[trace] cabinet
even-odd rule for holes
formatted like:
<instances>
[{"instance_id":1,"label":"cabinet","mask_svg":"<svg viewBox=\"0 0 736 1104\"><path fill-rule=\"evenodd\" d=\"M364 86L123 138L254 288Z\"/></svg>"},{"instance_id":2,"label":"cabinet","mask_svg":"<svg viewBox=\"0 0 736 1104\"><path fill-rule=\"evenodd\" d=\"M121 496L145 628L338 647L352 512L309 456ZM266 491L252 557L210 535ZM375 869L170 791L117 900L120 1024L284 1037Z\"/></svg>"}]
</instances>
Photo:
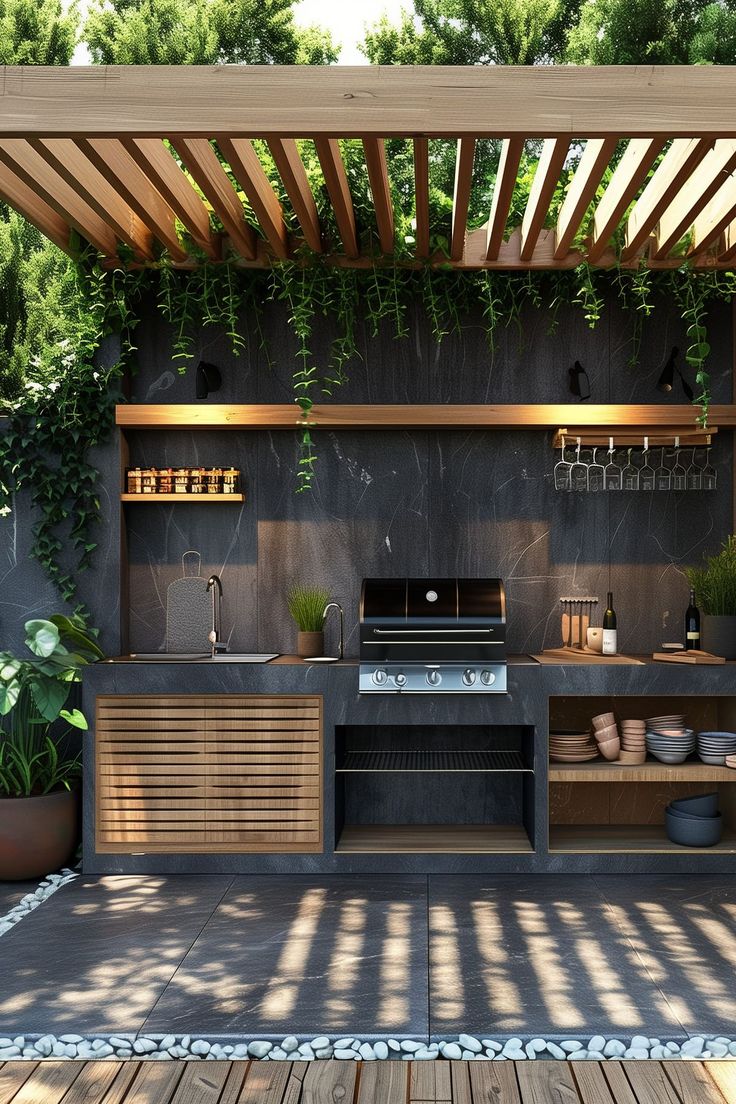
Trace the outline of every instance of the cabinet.
<instances>
[{"instance_id":1,"label":"cabinet","mask_svg":"<svg viewBox=\"0 0 736 1104\"><path fill-rule=\"evenodd\" d=\"M318 696L210 695L101 696L97 698L95 739L96 847L100 853L162 852L322 852L322 698Z\"/></svg>"}]
</instances>

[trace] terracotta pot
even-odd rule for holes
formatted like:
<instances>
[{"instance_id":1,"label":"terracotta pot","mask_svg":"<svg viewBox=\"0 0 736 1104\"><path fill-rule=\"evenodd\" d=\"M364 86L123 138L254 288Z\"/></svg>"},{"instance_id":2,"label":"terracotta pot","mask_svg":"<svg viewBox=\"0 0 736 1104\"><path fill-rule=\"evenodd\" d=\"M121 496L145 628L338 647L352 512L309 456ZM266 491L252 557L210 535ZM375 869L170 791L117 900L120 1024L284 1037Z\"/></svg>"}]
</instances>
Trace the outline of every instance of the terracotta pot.
<instances>
[{"instance_id":1,"label":"terracotta pot","mask_svg":"<svg viewBox=\"0 0 736 1104\"><path fill-rule=\"evenodd\" d=\"M303 632L298 632L297 651L298 656L302 658L307 658L324 655L324 634L322 631L312 632Z\"/></svg>"},{"instance_id":2,"label":"terracotta pot","mask_svg":"<svg viewBox=\"0 0 736 1104\"><path fill-rule=\"evenodd\" d=\"M702 615L701 646L704 650L727 659L736 659L736 616L722 616Z\"/></svg>"},{"instance_id":3,"label":"terracotta pot","mask_svg":"<svg viewBox=\"0 0 736 1104\"><path fill-rule=\"evenodd\" d=\"M41 796L0 799L0 881L17 881L40 877L57 870L72 859L78 838L79 818L77 792L64 790Z\"/></svg>"}]
</instances>

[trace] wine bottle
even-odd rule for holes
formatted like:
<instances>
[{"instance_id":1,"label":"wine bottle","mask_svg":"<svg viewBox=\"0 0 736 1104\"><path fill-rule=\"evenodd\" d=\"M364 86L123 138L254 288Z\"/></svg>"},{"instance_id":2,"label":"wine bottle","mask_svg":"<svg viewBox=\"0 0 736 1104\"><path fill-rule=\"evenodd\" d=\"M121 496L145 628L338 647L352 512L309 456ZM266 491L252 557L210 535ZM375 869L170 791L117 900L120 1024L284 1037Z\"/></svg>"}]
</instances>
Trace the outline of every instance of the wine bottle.
<instances>
[{"instance_id":1,"label":"wine bottle","mask_svg":"<svg viewBox=\"0 0 736 1104\"><path fill-rule=\"evenodd\" d=\"M689 604L685 614L685 647L687 650L696 649L700 649L700 612L696 604L694 588L690 588Z\"/></svg>"},{"instance_id":2,"label":"wine bottle","mask_svg":"<svg viewBox=\"0 0 736 1104\"><path fill-rule=\"evenodd\" d=\"M612 592L608 592L607 599L607 607L603 617L602 650L602 654L607 655L615 655L617 651L617 623L616 614L613 608L613 599Z\"/></svg>"}]
</instances>

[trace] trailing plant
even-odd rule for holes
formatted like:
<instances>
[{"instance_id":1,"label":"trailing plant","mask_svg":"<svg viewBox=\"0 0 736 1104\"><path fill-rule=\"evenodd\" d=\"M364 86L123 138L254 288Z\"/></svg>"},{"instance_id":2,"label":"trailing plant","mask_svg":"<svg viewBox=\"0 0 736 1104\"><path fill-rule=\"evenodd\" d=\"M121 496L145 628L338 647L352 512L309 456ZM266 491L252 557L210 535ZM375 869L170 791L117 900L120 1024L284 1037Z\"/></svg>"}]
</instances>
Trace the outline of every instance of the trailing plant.
<instances>
[{"instance_id":1,"label":"trailing plant","mask_svg":"<svg viewBox=\"0 0 736 1104\"><path fill-rule=\"evenodd\" d=\"M287 595L287 605L289 613L301 632L316 632L321 631L323 627L325 606L331 601L330 593L326 588L301 584L294 584Z\"/></svg>"},{"instance_id":2,"label":"trailing plant","mask_svg":"<svg viewBox=\"0 0 736 1104\"><path fill-rule=\"evenodd\" d=\"M25 625L25 642L33 657L20 659L7 652L0 652L0 794L9 797L27 797L45 794L60 788L70 789L82 771L79 755L62 752L59 745L66 732L54 726L60 720L66 723L66 728L87 729L87 720L78 708L65 708L72 686L80 681L81 667L102 657L101 651L80 617L56 615L48 620L28 620Z\"/></svg>"},{"instance_id":3,"label":"trailing plant","mask_svg":"<svg viewBox=\"0 0 736 1104\"><path fill-rule=\"evenodd\" d=\"M691 587L695 590L697 604L707 616L736 616L736 535L730 535L723 544L721 550L715 555L706 559L704 566L684 568Z\"/></svg>"}]
</instances>

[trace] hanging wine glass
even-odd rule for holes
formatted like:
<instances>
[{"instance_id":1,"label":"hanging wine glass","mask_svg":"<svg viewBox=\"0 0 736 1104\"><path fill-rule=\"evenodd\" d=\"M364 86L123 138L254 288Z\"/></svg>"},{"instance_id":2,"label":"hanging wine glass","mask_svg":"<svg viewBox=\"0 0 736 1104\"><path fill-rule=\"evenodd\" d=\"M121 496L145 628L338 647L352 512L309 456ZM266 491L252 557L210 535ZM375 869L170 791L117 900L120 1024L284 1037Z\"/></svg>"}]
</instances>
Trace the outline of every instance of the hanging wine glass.
<instances>
[{"instance_id":1,"label":"hanging wine glass","mask_svg":"<svg viewBox=\"0 0 736 1104\"><path fill-rule=\"evenodd\" d=\"M589 466L587 475L588 479L588 491L595 493L602 491L604 487L605 467L597 458L598 448L593 449L592 460Z\"/></svg>"},{"instance_id":2,"label":"hanging wine glass","mask_svg":"<svg viewBox=\"0 0 736 1104\"><path fill-rule=\"evenodd\" d=\"M686 485L688 490L698 490L702 489L702 480L703 472L702 468L696 461L696 455L697 449L693 446L691 454L691 460L686 472Z\"/></svg>"},{"instance_id":3,"label":"hanging wine glass","mask_svg":"<svg viewBox=\"0 0 736 1104\"><path fill-rule=\"evenodd\" d=\"M565 491L571 491L571 482L570 475L573 461L567 458L565 437L561 435L560 454L560 458L554 467L553 472L554 490Z\"/></svg>"},{"instance_id":4,"label":"hanging wine glass","mask_svg":"<svg viewBox=\"0 0 736 1104\"><path fill-rule=\"evenodd\" d=\"M581 457L581 445L580 438L578 438L575 456L575 460L572 466L570 475L572 491L587 491L588 487L588 465Z\"/></svg>"},{"instance_id":5,"label":"hanging wine glass","mask_svg":"<svg viewBox=\"0 0 736 1104\"><path fill-rule=\"evenodd\" d=\"M639 489L643 491L650 492L654 490L655 486L655 471L650 462L649 445L648 437L644 437L644 447L642 455L642 464L639 470Z\"/></svg>"},{"instance_id":6,"label":"hanging wine glass","mask_svg":"<svg viewBox=\"0 0 736 1104\"><path fill-rule=\"evenodd\" d=\"M675 440L675 462L672 469L671 486L674 491L681 491L687 489L687 472L681 460L681 450L678 436Z\"/></svg>"},{"instance_id":7,"label":"hanging wine glass","mask_svg":"<svg viewBox=\"0 0 736 1104\"><path fill-rule=\"evenodd\" d=\"M657 491L669 491L671 484L671 469L665 462L665 448L663 445L660 451L660 460L655 472L655 487Z\"/></svg>"},{"instance_id":8,"label":"hanging wine glass","mask_svg":"<svg viewBox=\"0 0 736 1104\"><path fill-rule=\"evenodd\" d=\"M614 448L613 438L609 438L609 446L607 452L607 461L604 470L604 475L603 482L605 490L621 490L621 477L622 473L620 464L616 462L616 456Z\"/></svg>"},{"instance_id":9,"label":"hanging wine glass","mask_svg":"<svg viewBox=\"0 0 736 1104\"><path fill-rule=\"evenodd\" d=\"M710 443L706 450L705 465L702 474L702 489L708 491L715 490L717 485L717 471L710 458L711 448Z\"/></svg>"},{"instance_id":10,"label":"hanging wine glass","mask_svg":"<svg viewBox=\"0 0 736 1104\"><path fill-rule=\"evenodd\" d=\"M632 460L632 449L630 446L627 451L627 462L622 471L622 489L625 491L637 491L639 486L639 468Z\"/></svg>"}]
</instances>

